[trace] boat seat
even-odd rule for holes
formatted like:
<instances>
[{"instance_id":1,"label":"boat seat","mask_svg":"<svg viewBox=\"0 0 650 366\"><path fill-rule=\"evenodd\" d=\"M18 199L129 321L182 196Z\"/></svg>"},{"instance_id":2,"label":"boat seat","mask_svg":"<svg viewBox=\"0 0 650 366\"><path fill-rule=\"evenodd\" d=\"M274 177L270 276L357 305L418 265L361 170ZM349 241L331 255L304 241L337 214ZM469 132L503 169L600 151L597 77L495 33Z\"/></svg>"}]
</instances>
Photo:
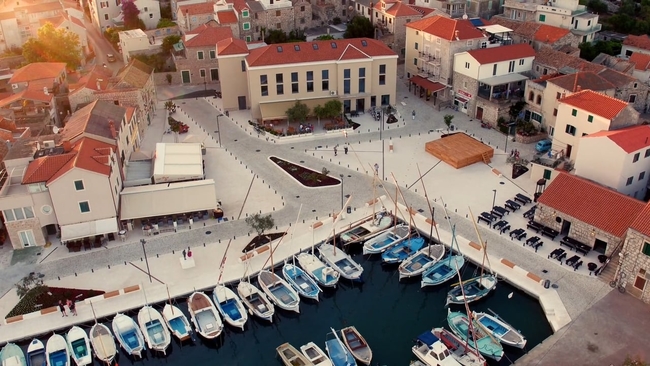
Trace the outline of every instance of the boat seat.
<instances>
[{"instance_id":1,"label":"boat seat","mask_svg":"<svg viewBox=\"0 0 650 366\"><path fill-rule=\"evenodd\" d=\"M306 283L302 283L300 286L302 289L307 290L311 287Z\"/></svg>"},{"instance_id":2,"label":"boat seat","mask_svg":"<svg viewBox=\"0 0 650 366\"><path fill-rule=\"evenodd\" d=\"M82 355L85 351L85 347L83 346L78 346L76 349L76 353L80 355Z\"/></svg>"},{"instance_id":3,"label":"boat seat","mask_svg":"<svg viewBox=\"0 0 650 366\"><path fill-rule=\"evenodd\" d=\"M162 334L158 333L155 333L153 336L154 341L157 343L161 342L163 337L162 338Z\"/></svg>"},{"instance_id":4,"label":"boat seat","mask_svg":"<svg viewBox=\"0 0 650 366\"><path fill-rule=\"evenodd\" d=\"M137 343L137 341L135 337L133 336L131 336L127 338L127 343L129 344L133 344Z\"/></svg>"},{"instance_id":5,"label":"boat seat","mask_svg":"<svg viewBox=\"0 0 650 366\"><path fill-rule=\"evenodd\" d=\"M412 265L412 270L419 270L422 266L422 264L420 263L416 263Z\"/></svg>"},{"instance_id":6,"label":"boat seat","mask_svg":"<svg viewBox=\"0 0 650 366\"><path fill-rule=\"evenodd\" d=\"M206 324L205 328L209 330L210 329L214 328L214 325L211 323L207 323L209 324Z\"/></svg>"},{"instance_id":7,"label":"boat seat","mask_svg":"<svg viewBox=\"0 0 650 366\"><path fill-rule=\"evenodd\" d=\"M280 298L282 302L287 303L291 302L292 301L291 297L287 295L284 295Z\"/></svg>"}]
</instances>

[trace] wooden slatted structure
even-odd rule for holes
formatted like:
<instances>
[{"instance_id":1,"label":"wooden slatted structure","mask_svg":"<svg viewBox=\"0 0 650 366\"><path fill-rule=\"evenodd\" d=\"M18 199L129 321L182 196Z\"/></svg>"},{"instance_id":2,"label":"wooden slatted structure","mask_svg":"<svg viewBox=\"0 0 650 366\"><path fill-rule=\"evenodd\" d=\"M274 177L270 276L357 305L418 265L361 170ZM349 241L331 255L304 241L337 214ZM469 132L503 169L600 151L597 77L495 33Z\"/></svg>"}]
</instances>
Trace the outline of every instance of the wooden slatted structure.
<instances>
[{"instance_id":1,"label":"wooden slatted structure","mask_svg":"<svg viewBox=\"0 0 650 366\"><path fill-rule=\"evenodd\" d=\"M489 164L494 154L494 149L491 147L471 137L464 133L457 133L445 137L425 143L425 151L448 164L457 169L479 162L483 162Z\"/></svg>"}]
</instances>

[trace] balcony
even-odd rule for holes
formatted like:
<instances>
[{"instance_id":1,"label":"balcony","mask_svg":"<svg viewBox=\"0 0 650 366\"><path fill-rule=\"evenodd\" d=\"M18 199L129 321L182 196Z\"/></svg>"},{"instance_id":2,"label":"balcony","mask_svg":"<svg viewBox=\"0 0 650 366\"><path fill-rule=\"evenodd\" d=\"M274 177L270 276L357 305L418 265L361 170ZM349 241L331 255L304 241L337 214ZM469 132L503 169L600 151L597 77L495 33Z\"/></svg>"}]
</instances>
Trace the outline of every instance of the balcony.
<instances>
[{"instance_id":1,"label":"balcony","mask_svg":"<svg viewBox=\"0 0 650 366\"><path fill-rule=\"evenodd\" d=\"M478 90L478 97L482 98L494 103L505 104L521 100L524 96L524 92L521 88L515 87L511 87L509 88L505 85L498 85L493 87L495 89L480 87Z\"/></svg>"},{"instance_id":2,"label":"balcony","mask_svg":"<svg viewBox=\"0 0 650 366\"><path fill-rule=\"evenodd\" d=\"M570 31L574 34L578 35L583 36L599 32L602 28L602 24L598 23L588 28L577 29L573 29Z\"/></svg>"}]
</instances>

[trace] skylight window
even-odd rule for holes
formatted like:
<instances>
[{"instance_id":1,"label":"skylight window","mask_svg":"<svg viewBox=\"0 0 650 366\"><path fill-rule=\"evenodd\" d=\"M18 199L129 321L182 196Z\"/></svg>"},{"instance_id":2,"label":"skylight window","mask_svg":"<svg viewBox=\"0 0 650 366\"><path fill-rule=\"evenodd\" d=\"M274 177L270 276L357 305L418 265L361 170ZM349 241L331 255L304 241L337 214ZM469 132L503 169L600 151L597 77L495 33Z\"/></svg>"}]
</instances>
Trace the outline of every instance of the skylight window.
<instances>
[{"instance_id":1,"label":"skylight window","mask_svg":"<svg viewBox=\"0 0 650 366\"><path fill-rule=\"evenodd\" d=\"M280 53L284 52L283 51L282 46L277 46L277 51Z\"/></svg>"},{"instance_id":2,"label":"skylight window","mask_svg":"<svg viewBox=\"0 0 650 366\"><path fill-rule=\"evenodd\" d=\"M318 50L319 48L318 49L318 44L315 43L312 45L314 50Z\"/></svg>"},{"instance_id":3,"label":"skylight window","mask_svg":"<svg viewBox=\"0 0 650 366\"><path fill-rule=\"evenodd\" d=\"M300 46L298 45L294 45L294 50L296 51L300 51Z\"/></svg>"},{"instance_id":4,"label":"skylight window","mask_svg":"<svg viewBox=\"0 0 650 366\"><path fill-rule=\"evenodd\" d=\"M337 46L336 42L331 42L331 46L334 50L335 48L336 50Z\"/></svg>"}]
</instances>

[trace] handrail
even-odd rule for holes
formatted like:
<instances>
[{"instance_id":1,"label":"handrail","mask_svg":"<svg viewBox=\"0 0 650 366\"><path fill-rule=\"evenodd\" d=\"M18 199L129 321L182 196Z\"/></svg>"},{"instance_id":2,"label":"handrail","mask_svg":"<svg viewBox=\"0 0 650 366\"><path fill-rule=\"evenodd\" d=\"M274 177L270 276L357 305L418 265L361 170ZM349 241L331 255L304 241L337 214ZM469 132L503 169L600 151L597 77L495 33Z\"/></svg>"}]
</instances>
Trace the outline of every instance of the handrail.
<instances>
[{"instance_id":1,"label":"handrail","mask_svg":"<svg viewBox=\"0 0 650 366\"><path fill-rule=\"evenodd\" d=\"M596 274L597 275L601 274L607 267L613 257L617 255L621 250L624 244L625 240L625 239L619 243L610 256L606 259L605 263L601 267Z\"/></svg>"}]
</instances>

